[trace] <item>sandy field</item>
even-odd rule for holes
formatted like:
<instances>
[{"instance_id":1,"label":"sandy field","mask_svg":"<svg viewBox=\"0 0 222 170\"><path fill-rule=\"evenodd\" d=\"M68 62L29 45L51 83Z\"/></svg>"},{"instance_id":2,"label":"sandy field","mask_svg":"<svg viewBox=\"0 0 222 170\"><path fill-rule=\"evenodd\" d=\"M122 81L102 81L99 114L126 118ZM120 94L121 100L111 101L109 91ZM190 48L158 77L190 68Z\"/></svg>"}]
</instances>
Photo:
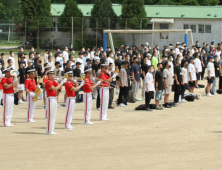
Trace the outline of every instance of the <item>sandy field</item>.
<instances>
[{"instance_id":1,"label":"sandy field","mask_svg":"<svg viewBox=\"0 0 222 170\"><path fill-rule=\"evenodd\" d=\"M111 121L99 121L99 111L96 110L96 103L93 99L92 119L93 125L83 125L83 103L77 104L73 116L73 120L72 125L76 128L72 131L65 130L64 128L66 110L64 106L58 108L55 130L58 135L46 135L46 120L44 116L43 102L39 100L36 107L34 118L37 123L26 123L27 103L16 106L15 105L12 120L14 127L3 127L2 120L3 107L0 107L1 116L0 123L0 170L22 170L26 169L39 170L144 170L222 170L222 125L221 102L222 95L216 95L212 97L205 97L203 89L194 90L203 96L202 99L194 102L185 103L177 107L160 111L156 110L152 112L140 111L135 111L134 108L140 104L144 104L144 101L137 102L124 107L117 107L112 110L108 110L108 117ZM59 100L60 105L63 103L63 92ZM201 84L206 84L206 81L202 81ZM173 93L170 97L172 102L173 97ZM139 96L142 94L140 90ZM153 99L150 103L154 103Z\"/></svg>"}]
</instances>

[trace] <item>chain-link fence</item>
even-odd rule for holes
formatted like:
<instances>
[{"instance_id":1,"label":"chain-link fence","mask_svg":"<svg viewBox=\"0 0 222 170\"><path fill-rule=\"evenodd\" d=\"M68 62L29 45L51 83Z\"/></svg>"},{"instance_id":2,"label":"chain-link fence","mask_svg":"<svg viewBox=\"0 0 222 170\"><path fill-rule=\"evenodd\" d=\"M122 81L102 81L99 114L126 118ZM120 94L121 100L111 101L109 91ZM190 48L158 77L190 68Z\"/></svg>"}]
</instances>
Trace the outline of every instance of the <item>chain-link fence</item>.
<instances>
[{"instance_id":1,"label":"chain-link fence","mask_svg":"<svg viewBox=\"0 0 222 170\"><path fill-rule=\"evenodd\" d=\"M65 18L59 17L42 18L32 19L28 17L25 17L23 23L19 24L14 22L13 19L6 21L0 20L0 43L4 42L13 43L19 43L26 48L30 48L33 46L39 48L46 48L51 49L62 48L66 46L75 48L78 50L83 46L86 48L91 48L94 46L98 47L103 45L103 30L108 29L147 29L151 30L162 29L193 29L194 42L199 39L200 43L205 42L210 43L210 41L215 40L220 43L221 39L221 27L216 27L221 25L221 21L217 20L191 19L174 19L174 23L169 23L165 20L162 22L150 22L151 18L143 18L131 19L127 18L123 19L119 18L112 18L74 17ZM184 42L184 33L172 33L160 33L118 34L113 34L114 47L118 47L123 44L128 43L130 46L135 45L139 46L147 41L151 46L159 45L161 49L164 45L168 45L171 43L175 45L176 42Z\"/></svg>"}]
</instances>

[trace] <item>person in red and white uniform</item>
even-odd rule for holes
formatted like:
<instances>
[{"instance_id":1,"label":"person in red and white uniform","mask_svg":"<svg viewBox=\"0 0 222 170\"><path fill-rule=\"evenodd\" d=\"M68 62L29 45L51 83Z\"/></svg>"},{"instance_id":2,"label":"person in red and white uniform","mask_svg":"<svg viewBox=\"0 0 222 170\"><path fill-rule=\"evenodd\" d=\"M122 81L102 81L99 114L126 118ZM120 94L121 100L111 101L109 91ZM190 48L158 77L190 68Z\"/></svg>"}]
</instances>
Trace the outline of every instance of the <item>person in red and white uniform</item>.
<instances>
[{"instance_id":1,"label":"person in red and white uniform","mask_svg":"<svg viewBox=\"0 0 222 170\"><path fill-rule=\"evenodd\" d=\"M34 112L36 104L37 103L32 100L35 95L36 84L35 79L34 80L36 74L35 73L36 70L34 69L30 69L32 70L28 70L27 73L29 74L29 78L25 80L24 85L25 83L25 90L27 93L27 101L28 105L27 116L27 122L37 122L33 120Z\"/></svg>"},{"instance_id":2,"label":"person in red and white uniform","mask_svg":"<svg viewBox=\"0 0 222 170\"><path fill-rule=\"evenodd\" d=\"M9 72L13 69L10 67L3 70L3 71L5 75L1 82L3 87L3 103L4 107L3 112L3 125L8 127L13 126L15 126L11 124L11 120L13 111L14 101L14 88L18 79L16 78L14 78L14 81L11 77L11 73Z\"/></svg>"},{"instance_id":3,"label":"person in red and white uniform","mask_svg":"<svg viewBox=\"0 0 222 170\"><path fill-rule=\"evenodd\" d=\"M66 81L66 79L62 80L60 84L59 85L57 81L55 81L55 75L54 70L50 69L52 70L47 71L48 79L45 83L45 87L47 95L48 101L46 108L47 107L48 114L47 129L46 134L52 135L57 133L54 132L55 123L57 110L57 97L56 93L58 89L62 87L62 86Z\"/></svg>"},{"instance_id":4,"label":"person in red and white uniform","mask_svg":"<svg viewBox=\"0 0 222 170\"><path fill-rule=\"evenodd\" d=\"M107 69L109 65L107 64L102 64L101 67L101 73L99 79L102 79L103 82L100 85L100 99L101 103L100 108L100 120L106 121L110 119L107 119L107 112L109 101L109 83L112 82L113 78L114 78L118 75L114 74L111 78L107 71Z\"/></svg>"},{"instance_id":5,"label":"person in red and white uniform","mask_svg":"<svg viewBox=\"0 0 222 170\"><path fill-rule=\"evenodd\" d=\"M85 76L83 88L84 93L83 97L84 105L84 123L88 125L95 124L90 121L91 117L92 103L92 95L93 89L97 87L101 82L102 81L98 81L95 85L94 82L91 78L92 74L92 69L88 69L86 70L85 71Z\"/></svg>"},{"instance_id":6,"label":"person in red and white uniform","mask_svg":"<svg viewBox=\"0 0 222 170\"><path fill-rule=\"evenodd\" d=\"M1 83L2 80L4 76L3 75L1 69L2 66L0 62L0 107L2 107L1 102L2 102L3 94L3 87Z\"/></svg>"},{"instance_id":7,"label":"person in red and white uniform","mask_svg":"<svg viewBox=\"0 0 222 170\"><path fill-rule=\"evenodd\" d=\"M70 71L64 74L68 74L68 76L67 80L64 85L65 87L66 92L67 96L66 101L66 111L65 124L65 128L70 129L68 130L72 130L74 127L71 126L73 111L74 113L75 104L76 100L76 96L75 91L77 91L83 86L84 82L82 82L78 87L78 82L74 80L73 79L73 71Z\"/></svg>"}]
</instances>

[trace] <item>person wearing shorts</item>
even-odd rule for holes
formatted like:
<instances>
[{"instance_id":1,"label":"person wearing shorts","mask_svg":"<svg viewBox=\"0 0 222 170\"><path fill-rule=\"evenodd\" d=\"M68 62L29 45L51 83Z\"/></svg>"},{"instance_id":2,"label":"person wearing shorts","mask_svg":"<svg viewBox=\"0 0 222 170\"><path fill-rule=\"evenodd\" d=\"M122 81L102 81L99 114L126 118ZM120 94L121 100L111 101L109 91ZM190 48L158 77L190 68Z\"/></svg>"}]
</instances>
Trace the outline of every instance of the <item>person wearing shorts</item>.
<instances>
[{"instance_id":1,"label":"person wearing shorts","mask_svg":"<svg viewBox=\"0 0 222 170\"><path fill-rule=\"evenodd\" d=\"M172 90L173 80L172 75L169 69L171 66L172 65L168 62L166 62L166 64L165 68L163 72L165 92L164 101L164 107L166 108L170 108L172 107L168 105L169 98L169 94L170 95Z\"/></svg>"},{"instance_id":2,"label":"person wearing shorts","mask_svg":"<svg viewBox=\"0 0 222 170\"><path fill-rule=\"evenodd\" d=\"M207 65L207 71L208 75L207 82L208 80L207 87L207 95L205 96L209 96L209 97L213 95L210 93L211 88L211 84L212 84L215 78L214 63L213 65L214 59L214 58L215 57L211 56L207 59L209 59L209 61Z\"/></svg>"},{"instance_id":3,"label":"person wearing shorts","mask_svg":"<svg viewBox=\"0 0 222 170\"><path fill-rule=\"evenodd\" d=\"M202 74L202 69L200 57L200 53L195 53L194 56L196 58L194 62L194 64L196 71L196 76L197 80L195 82L195 88L199 88L198 84L198 80L200 80L201 72Z\"/></svg>"},{"instance_id":4,"label":"person wearing shorts","mask_svg":"<svg viewBox=\"0 0 222 170\"><path fill-rule=\"evenodd\" d=\"M160 101L162 100L162 96L164 85L163 72L162 74L161 70L163 67L161 63L158 63L157 66L158 70L156 71L155 78L155 83L156 93L155 97L156 109L158 110L162 110L162 109L159 104L159 100Z\"/></svg>"},{"instance_id":5,"label":"person wearing shorts","mask_svg":"<svg viewBox=\"0 0 222 170\"><path fill-rule=\"evenodd\" d=\"M20 85L19 85L18 100L19 98L18 104L21 104L26 103L22 100L23 92L25 89L24 82L26 78L25 75L25 62L26 61L22 60L20 61L19 62L19 68L18 72L19 70L19 74L18 78L19 76L19 81Z\"/></svg>"},{"instance_id":6,"label":"person wearing shorts","mask_svg":"<svg viewBox=\"0 0 222 170\"><path fill-rule=\"evenodd\" d=\"M189 88L189 92L194 93L194 90L196 78L196 70L194 64L194 60L195 58L194 57L190 57L190 62L188 66L188 74Z\"/></svg>"}]
</instances>

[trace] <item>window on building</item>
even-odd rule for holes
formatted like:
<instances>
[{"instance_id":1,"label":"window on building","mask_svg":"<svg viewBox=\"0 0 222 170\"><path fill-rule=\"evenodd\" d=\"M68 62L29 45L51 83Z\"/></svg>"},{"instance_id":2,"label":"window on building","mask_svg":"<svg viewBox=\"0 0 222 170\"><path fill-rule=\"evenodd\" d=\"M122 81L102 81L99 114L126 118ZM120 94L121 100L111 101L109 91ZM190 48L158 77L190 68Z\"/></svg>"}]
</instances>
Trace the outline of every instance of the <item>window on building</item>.
<instances>
[{"instance_id":1,"label":"window on building","mask_svg":"<svg viewBox=\"0 0 222 170\"><path fill-rule=\"evenodd\" d=\"M211 33L211 25L205 25L205 33Z\"/></svg>"},{"instance_id":2,"label":"window on building","mask_svg":"<svg viewBox=\"0 0 222 170\"><path fill-rule=\"evenodd\" d=\"M198 25L198 33L204 33L204 25Z\"/></svg>"},{"instance_id":3,"label":"window on building","mask_svg":"<svg viewBox=\"0 0 222 170\"><path fill-rule=\"evenodd\" d=\"M160 29L169 29L169 24L160 24Z\"/></svg>"},{"instance_id":4,"label":"window on building","mask_svg":"<svg viewBox=\"0 0 222 170\"><path fill-rule=\"evenodd\" d=\"M184 24L184 28L183 26L184 29L189 29L189 25L188 24Z\"/></svg>"},{"instance_id":5,"label":"window on building","mask_svg":"<svg viewBox=\"0 0 222 170\"><path fill-rule=\"evenodd\" d=\"M193 33L196 33L196 25L190 25L190 29L191 29Z\"/></svg>"}]
</instances>

